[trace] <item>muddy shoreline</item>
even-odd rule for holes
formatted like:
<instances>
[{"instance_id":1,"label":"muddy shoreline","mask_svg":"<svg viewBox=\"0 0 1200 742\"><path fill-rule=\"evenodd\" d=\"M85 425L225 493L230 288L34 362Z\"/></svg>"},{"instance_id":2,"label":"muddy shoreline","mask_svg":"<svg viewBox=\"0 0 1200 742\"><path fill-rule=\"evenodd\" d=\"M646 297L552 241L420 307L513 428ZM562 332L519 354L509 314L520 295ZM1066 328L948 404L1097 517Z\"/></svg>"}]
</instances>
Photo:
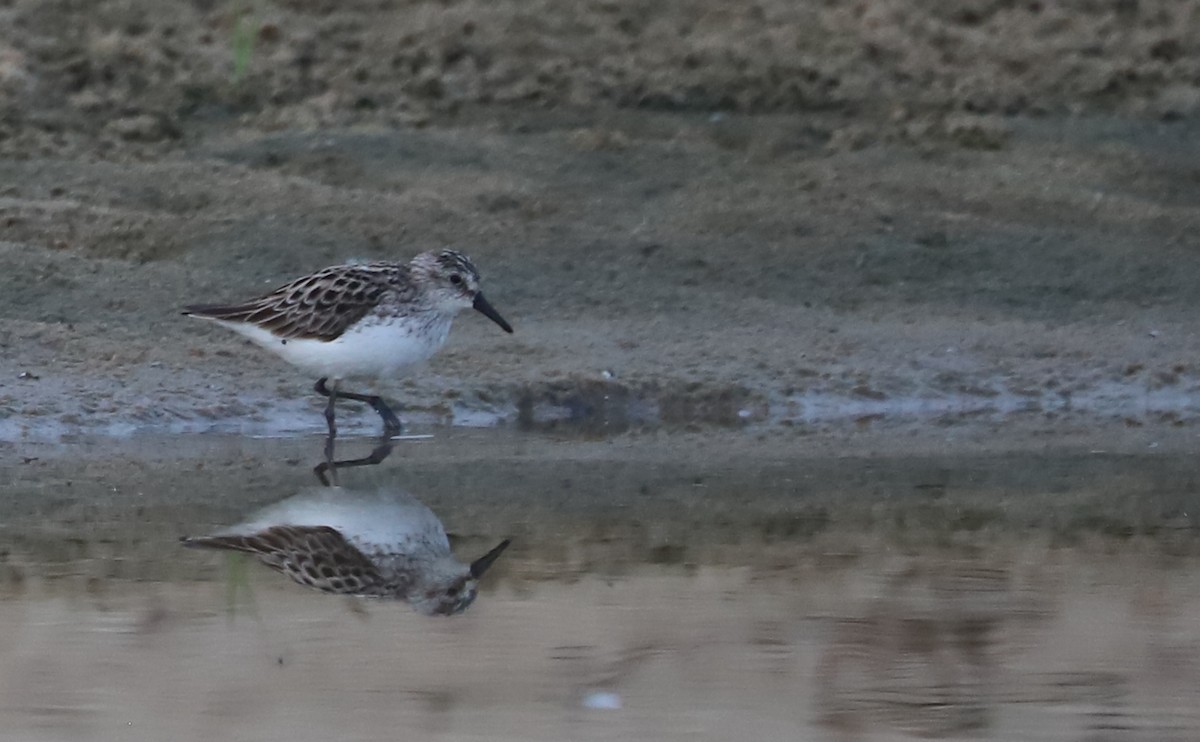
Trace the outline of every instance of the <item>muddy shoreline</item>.
<instances>
[{"instance_id":1,"label":"muddy shoreline","mask_svg":"<svg viewBox=\"0 0 1200 742\"><path fill-rule=\"evenodd\" d=\"M235 338L176 315L179 302L258 292L312 266L349 258L395 256L438 244L469 249L483 268L487 287L519 332L509 339L472 317L460 318L449 346L424 369L378 389L407 407L415 424L504 425L533 429L567 426L601 431L708 427L849 434L873 426L914 429L978 425L1000 439L1054 431L1095 430L1105 448L1123 432L1193 430L1197 413L1192 261L1179 262L1197 210L1181 202L1152 205L1139 178L1105 179L1105 211L1075 215L1073 202L1090 200L1096 184L1065 174L1057 197L1031 206L1021 181L996 192L1011 171L1070 155L1081 165L1134 158L1157 169L1182 130L1095 122L1092 134L1107 143L1095 151L1061 140L1080 124L1034 124L1002 154L956 152L952 162L889 149L807 158L776 167L729 156L717 145L684 139L644 145L652 152L685 151L693 173L711 180L654 217L630 200L629 185L662 180L654 163L576 149L569 131L515 134L459 128L438 132L356 132L228 137L154 164L11 160L0 167L28 193L0 205L24 240L0 244L6 311L0 321L0 438L11 442L96 433L239 432L272 435L316 432L321 425L310 381ZM795 211L797 194L785 185L800 168L874 187L840 208ZM248 163L268 150L287 163L314 147L323 153L317 174L339 161L363 168L358 186L337 186ZM717 189L756 193L762 202L736 217L737 229L718 237L685 226ZM796 221L789 236L759 241L772 223L746 220L769 209ZM543 168L546 156L594 166L622 163L614 176L599 170L579 182L574 167ZM411 152L425 153L414 190L381 182L412 169ZM947 213L946 197L970 182L978 197ZM949 178L932 196L902 184ZM496 211L483 203L499 193L515 205ZM49 196L53 183L73 182L72 195ZM374 422L360 415L349 430L369 432ZM879 182L885 161L894 185ZM139 244L169 252L144 256ZM577 201L562 189L585 187ZM770 125L745 120L751 133ZM862 207L881 213L864 222Z\"/></svg>"},{"instance_id":2,"label":"muddy shoreline","mask_svg":"<svg viewBox=\"0 0 1200 742\"><path fill-rule=\"evenodd\" d=\"M1200 0L714 2L707 0L338 1L12 0L0 6L0 491L0 733L31 740L302 738L392 739L409 728L430 739L1068 739L1195 740L1200 726L1197 441L1200 430ZM411 434L380 466L345 471L344 485L408 489L443 521L457 555L474 555L512 538L469 612L441 622L396 605L349 606L253 566L239 588L231 562L178 547L179 536L209 533L313 484L324 425L310 379L220 329L179 316L182 304L236 300L346 259L399 259L444 246L472 255L491 303L517 328L509 337L476 315L459 318L447 346L427 366L375 389L401 406ZM379 427L372 411L345 405L339 456L365 456Z\"/></svg>"},{"instance_id":3,"label":"muddy shoreline","mask_svg":"<svg viewBox=\"0 0 1200 742\"><path fill-rule=\"evenodd\" d=\"M425 368L378 386L419 426L484 426L606 434L708 430L868 450L876 433L976 452L1063 441L1067 446L1130 450L1194 434L1200 410L1196 177L1199 154L1190 2L1071 3L1058 7L896 2L871 9L841 2L811 8L768 2L753 10L689 4L595 3L568 10L556 4L344 5L263 4L242 12L219 4L106 2L85 6L18 1L2 12L21 33L0 41L0 442L8 444L90 437L218 432L289 437L321 429L310 380L230 335L178 316L179 305L249 296L329 263L399 257L446 245L472 254L490 298L518 329L508 338L475 317L461 317L446 348ZM255 33L251 64L235 73L232 40L247 28ZM347 433L371 433L371 416L347 415Z\"/></svg>"}]
</instances>

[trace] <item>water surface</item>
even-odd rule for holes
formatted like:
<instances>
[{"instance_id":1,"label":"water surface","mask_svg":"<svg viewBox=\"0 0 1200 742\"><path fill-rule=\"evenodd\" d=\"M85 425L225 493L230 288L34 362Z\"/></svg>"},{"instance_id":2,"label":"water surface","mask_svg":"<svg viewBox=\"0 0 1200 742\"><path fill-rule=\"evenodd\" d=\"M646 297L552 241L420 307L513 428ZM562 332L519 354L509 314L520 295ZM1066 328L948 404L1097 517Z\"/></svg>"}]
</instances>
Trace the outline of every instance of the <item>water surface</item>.
<instances>
[{"instance_id":1,"label":"water surface","mask_svg":"<svg viewBox=\"0 0 1200 742\"><path fill-rule=\"evenodd\" d=\"M975 457L810 458L785 446L744 447L697 436L689 445L655 436L586 441L489 431L439 432L433 441L404 443L382 465L340 473L346 486L406 488L437 513L464 559L509 536L514 544L484 579L479 599L459 617L422 616L401 603L359 602L309 591L258 565L177 547L178 536L212 531L312 484L321 442L194 438L33 447L3 464L3 559L0 568L0 740L303 739L780 739L1191 740L1200 737L1200 583L1197 573L1197 465L1189 456L1022 453ZM343 442L345 455L365 455L369 441Z\"/></svg>"}]
</instances>

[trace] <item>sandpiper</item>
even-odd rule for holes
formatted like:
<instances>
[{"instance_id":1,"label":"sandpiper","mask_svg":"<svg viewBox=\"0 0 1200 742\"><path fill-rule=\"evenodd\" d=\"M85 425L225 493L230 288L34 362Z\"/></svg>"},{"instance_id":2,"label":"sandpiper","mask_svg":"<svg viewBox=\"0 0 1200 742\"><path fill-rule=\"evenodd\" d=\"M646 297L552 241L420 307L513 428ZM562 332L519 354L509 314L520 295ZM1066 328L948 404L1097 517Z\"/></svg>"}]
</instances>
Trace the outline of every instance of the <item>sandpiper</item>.
<instances>
[{"instance_id":1,"label":"sandpiper","mask_svg":"<svg viewBox=\"0 0 1200 742\"><path fill-rule=\"evenodd\" d=\"M434 513L409 493L396 489L384 488L374 492L350 490L337 487L314 487L259 511L243 523L209 536L181 540L185 546L250 552L263 563L300 584L331 594L403 600L418 612L428 615L451 615L463 612L475 599L480 578L510 544L508 538L468 565L454 558L443 525Z\"/></svg>"},{"instance_id":2,"label":"sandpiper","mask_svg":"<svg viewBox=\"0 0 1200 742\"><path fill-rule=\"evenodd\" d=\"M513 329L482 295L477 269L466 255L450 250L417 254L409 263L388 262L336 265L294 280L265 295L239 304L187 306L183 314L211 320L239 333L291 363L320 376L314 389L328 400L325 411L330 443L336 434L334 406L337 398L368 402L381 416L387 437L399 433L402 426L396 415L380 396L339 391L339 384L345 378L376 378L392 376L404 367L429 359L445 342L454 318L464 308L473 307L511 334Z\"/></svg>"}]
</instances>

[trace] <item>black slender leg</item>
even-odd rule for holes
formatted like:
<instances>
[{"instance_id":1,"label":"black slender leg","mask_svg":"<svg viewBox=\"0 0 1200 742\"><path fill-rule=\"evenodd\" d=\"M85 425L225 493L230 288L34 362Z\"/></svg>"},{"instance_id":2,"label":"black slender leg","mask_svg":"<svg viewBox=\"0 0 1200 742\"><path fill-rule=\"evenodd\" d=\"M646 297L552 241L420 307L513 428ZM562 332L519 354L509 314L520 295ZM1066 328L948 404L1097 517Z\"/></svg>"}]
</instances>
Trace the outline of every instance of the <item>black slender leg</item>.
<instances>
[{"instance_id":1,"label":"black slender leg","mask_svg":"<svg viewBox=\"0 0 1200 742\"><path fill-rule=\"evenodd\" d=\"M393 442L385 438L369 455L358 459L335 461L329 457L314 468L314 473L323 486L329 486L338 484L337 474L339 469L355 467L376 465L384 461L390 454L394 446Z\"/></svg>"},{"instance_id":2,"label":"black slender leg","mask_svg":"<svg viewBox=\"0 0 1200 742\"><path fill-rule=\"evenodd\" d=\"M331 390L326 386L327 378L320 378L314 388L317 393L329 398L326 414L327 420L332 420L333 401L338 398L367 403L379 414L382 419L384 427L384 436L389 437L397 435L402 431L402 424L397 416L380 396L338 391L336 381ZM333 430L332 422L330 422L331 430Z\"/></svg>"},{"instance_id":3,"label":"black slender leg","mask_svg":"<svg viewBox=\"0 0 1200 742\"><path fill-rule=\"evenodd\" d=\"M383 422L385 436L389 437L397 435L402 431L402 424L396 415L381 397L377 395L370 395L345 392L335 392L339 398L367 403L379 414Z\"/></svg>"}]
</instances>

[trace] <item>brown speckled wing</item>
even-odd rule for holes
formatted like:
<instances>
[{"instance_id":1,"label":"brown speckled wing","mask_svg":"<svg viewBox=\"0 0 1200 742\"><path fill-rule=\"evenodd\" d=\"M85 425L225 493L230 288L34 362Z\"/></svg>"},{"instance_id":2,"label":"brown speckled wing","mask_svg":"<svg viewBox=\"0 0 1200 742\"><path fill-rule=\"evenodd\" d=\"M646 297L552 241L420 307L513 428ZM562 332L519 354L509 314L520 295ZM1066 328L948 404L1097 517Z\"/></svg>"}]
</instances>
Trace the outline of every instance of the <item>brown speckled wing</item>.
<instances>
[{"instance_id":1,"label":"brown speckled wing","mask_svg":"<svg viewBox=\"0 0 1200 742\"><path fill-rule=\"evenodd\" d=\"M314 339L332 342L381 303L390 292L405 294L412 291L408 266L394 263L371 264L334 266L295 280L259 298L237 305L193 305L185 308L188 314L216 319L254 324L282 339Z\"/></svg>"},{"instance_id":2,"label":"brown speckled wing","mask_svg":"<svg viewBox=\"0 0 1200 742\"><path fill-rule=\"evenodd\" d=\"M254 554L265 564L287 575L300 584L331 594L377 596L384 593L384 580L375 565L336 530L325 526L281 526L271 527L250 535L223 535L186 539L182 542L187 546L233 550Z\"/></svg>"}]
</instances>

